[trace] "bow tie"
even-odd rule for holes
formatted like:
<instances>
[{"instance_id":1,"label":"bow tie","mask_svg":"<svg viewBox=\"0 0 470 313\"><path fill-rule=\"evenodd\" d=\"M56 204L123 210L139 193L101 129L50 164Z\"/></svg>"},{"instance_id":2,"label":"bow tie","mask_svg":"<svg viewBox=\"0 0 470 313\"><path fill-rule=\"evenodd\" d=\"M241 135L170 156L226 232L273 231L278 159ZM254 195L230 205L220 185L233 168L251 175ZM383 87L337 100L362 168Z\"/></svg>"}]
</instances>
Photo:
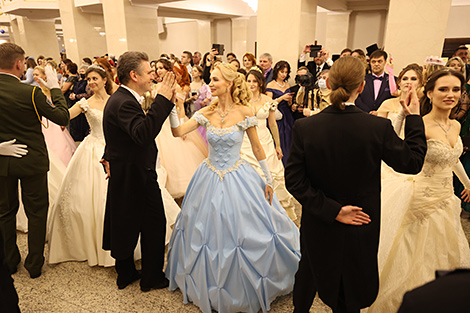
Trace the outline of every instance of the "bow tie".
<instances>
[{"instance_id":1,"label":"bow tie","mask_svg":"<svg viewBox=\"0 0 470 313\"><path fill-rule=\"evenodd\" d=\"M384 77L384 76L379 77L375 76L373 76L373 80L378 80L383 81Z\"/></svg>"}]
</instances>

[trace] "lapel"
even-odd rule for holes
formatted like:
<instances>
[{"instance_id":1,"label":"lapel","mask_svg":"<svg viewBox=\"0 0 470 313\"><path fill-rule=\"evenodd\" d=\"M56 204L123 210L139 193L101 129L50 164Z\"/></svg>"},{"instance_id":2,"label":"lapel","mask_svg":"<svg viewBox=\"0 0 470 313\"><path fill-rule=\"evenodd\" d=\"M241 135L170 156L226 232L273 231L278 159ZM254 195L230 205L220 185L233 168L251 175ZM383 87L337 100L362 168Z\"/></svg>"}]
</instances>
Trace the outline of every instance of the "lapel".
<instances>
[{"instance_id":1,"label":"lapel","mask_svg":"<svg viewBox=\"0 0 470 313\"><path fill-rule=\"evenodd\" d=\"M384 78L381 84L378 95L376 100L379 100L385 91L389 84L389 75L386 73L384 73Z\"/></svg>"},{"instance_id":2,"label":"lapel","mask_svg":"<svg viewBox=\"0 0 470 313\"><path fill-rule=\"evenodd\" d=\"M372 75L373 74L367 74L365 78L366 84L366 85L363 92L364 93L366 97L363 99L371 99L373 102L375 97L374 90L374 81ZM365 100L364 102L366 102Z\"/></svg>"}]
</instances>

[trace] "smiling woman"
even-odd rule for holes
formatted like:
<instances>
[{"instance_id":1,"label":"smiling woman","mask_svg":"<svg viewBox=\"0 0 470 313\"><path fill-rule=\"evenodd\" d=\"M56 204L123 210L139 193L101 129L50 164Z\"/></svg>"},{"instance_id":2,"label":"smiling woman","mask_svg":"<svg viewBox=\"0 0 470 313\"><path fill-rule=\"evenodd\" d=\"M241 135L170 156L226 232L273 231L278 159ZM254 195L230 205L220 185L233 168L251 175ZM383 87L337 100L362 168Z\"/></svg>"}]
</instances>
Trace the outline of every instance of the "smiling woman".
<instances>
[{"instance_id":1,"label":"smiling woman","mask_svg":"<svg viewBox=\"0 0 470 313\"><path fill-rule=\"evenodd\" d=\"M422 171L413 178L413 188L406 190L401 189L402 193L412 193L409 202L405 204L405 212L395 238L382 237L380 245L386 244L391 247L387 257L381 249L379 256L383 265L380 278L380 287L377 299L371 307L368 313L381 312L395 312L398 308L405 292L434 279L435 269L452 270L456 268L466 268L470 266L470 250L460 222L460 200L453 194L452 177L454 172L465 187L461 194L462 200L470 201L470 181L459 159L463 149L462 142L459 136L460 124L456 121L449 118L450 113L457 103L465 81L461 74L452 70L444 69L434 73L425 86L425 93L421 100L423 120L425 127L428 148ZM395 200L383 204L382 211L390 215L397 211ZM396 191L384 187L382 197L387 198Z\"/></svg>"}]
</instances>

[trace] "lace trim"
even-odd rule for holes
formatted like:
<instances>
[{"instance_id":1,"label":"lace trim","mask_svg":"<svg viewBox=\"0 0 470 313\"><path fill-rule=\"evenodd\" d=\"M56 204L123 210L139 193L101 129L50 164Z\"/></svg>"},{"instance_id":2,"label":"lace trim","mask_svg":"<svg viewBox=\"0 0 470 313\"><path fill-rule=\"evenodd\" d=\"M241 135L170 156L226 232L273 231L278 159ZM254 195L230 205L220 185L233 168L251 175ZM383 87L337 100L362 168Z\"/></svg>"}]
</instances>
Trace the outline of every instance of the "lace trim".
<instances>
[{"instance_id":1,"label":"lace trim","mask_svg":"<svg viewBox=\"0 0 470 313\"><path fill-rule=\"evenodd\" d=\"M86 99L87 98L83 98L79 101L80 107L83 111L83 112L87 112L89 108L90 108Z\"/></svg>"},{"instance_id":2,"label":"lace trim","mask_svg":"<svg viewBox=\"0 0 470 313\"><path fill-rule=\"evenodd\" d=\"M218 175L220 179L220 181L223 181L224 176L229 173L235 171L243 164L248 164L244 159L240 159L235 162L235 164L228 168L224 170L219 170L211 163L210 159L206 159L202 162L205 163L207 167Z\"/></svg>"},{"instance_id":3,"label":"lace trim","mask_svg":"<svg viewBox=\"0 0 470 313\"><path fill-rule=\"evenodd\" d=\"M197 111L192 117L192 119L196 120L199 124L209 130L213 133L217 135L222 136L240 130L240 129L245 130L248 128L258 125L258 120L256 116L247 117L243 120L230 127L222 128L216 127L210 124L209 120L201 113Z\"/></svg>"}]
</instances>

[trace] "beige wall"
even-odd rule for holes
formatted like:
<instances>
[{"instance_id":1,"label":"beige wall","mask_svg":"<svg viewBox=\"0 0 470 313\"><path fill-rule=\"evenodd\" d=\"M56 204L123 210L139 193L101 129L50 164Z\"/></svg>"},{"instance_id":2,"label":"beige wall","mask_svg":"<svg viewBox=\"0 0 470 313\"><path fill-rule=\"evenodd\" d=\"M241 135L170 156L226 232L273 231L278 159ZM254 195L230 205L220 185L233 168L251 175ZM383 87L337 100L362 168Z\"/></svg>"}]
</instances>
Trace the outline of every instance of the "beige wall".
<instances>
[{"instance_id":1,"label":"beige wall","mask_svg":"<svg viewBox=\"0 0 470 313\"><path fill-rule=\"evenodd\" d=\"M198 42L199 32L198 25L198 21L191 21L187 22L168 23L164 25L165 32L160 35L160 39L161 49L162 53L173 54L179 58L182 52L186 50L193 52L199 49Z\"/></svg>"},{"instance_id":2,"label":"beige wall","mask_svg":"<svg viewBox=\"0 0 470 313\"><path fill-rule=\"evenodd\" d=\"M372 44L377 43L381 48L384 44L384 37L387 18L387 12L383 9L378 11L352 11L349 17L349 32L347 46L353 50L359 48L365 50L366 47Z\"/></svg>"},{"instance_id":3,"label":"beige wall","mask_svg":"<svg viewBox=\"0 0 470 313\"><path fill-rule=\"evenodd\" d=\"M452 6L450 9L449 18L446 31L446 38L470 38L470 5L466 5L464 6Z\"/></svg>"},{"instance_id":4,"label":"beige wall","mask_svg":"<svg viewBox=\"0 0 470 313\"><path fill-rule=\"evenodd\" d=\"M422 64L427 56L432 55L441 55L443 47L451 4L451 0L434 0L432 6L427 2L416 2L411 7L408 0L391 0L390 4L385 41L385 47L387 52L391 53L394 59L395 69L397 73L408 64L415 62ZM403 10L406 6L407 10Z\"/></svg>"}]
</instances>

